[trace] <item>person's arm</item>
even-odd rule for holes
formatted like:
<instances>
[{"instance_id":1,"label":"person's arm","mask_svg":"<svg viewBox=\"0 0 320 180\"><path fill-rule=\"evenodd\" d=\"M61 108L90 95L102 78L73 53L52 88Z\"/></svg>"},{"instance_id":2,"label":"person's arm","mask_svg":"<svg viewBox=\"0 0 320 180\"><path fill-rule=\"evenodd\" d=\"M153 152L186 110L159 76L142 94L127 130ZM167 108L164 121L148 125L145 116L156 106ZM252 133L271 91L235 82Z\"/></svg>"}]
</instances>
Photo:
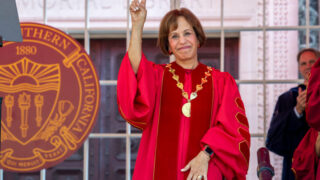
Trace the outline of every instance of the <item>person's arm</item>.
<instances>
[{"instance_id":1,"label":"person's arm","mask_svg":"<svg viewBox=\"0 0 320 180\"><path fill-rule=\"evenodd\" d=\"M138 0L133 0L130 6L130 11L132 23L132 32L128 50L128 54L130 61L130 62L135 73L137 73L141 59L142 47L142 35L143 29L147 14L146 5L146 0L141 0L140 4Z\"/></svg>"},{"instance_id":2,"label":"person's arm","mask_svg":"<svg viewBox=\"0 0 320 180\"><path fill-rule=\"evenodd\" d=\"M146 0L142 0L139 4L138 0L134 0L130 6L130 10L132 18L132 34L129 49L123 59L119 70L117 82L117 98L118 108L121 115L126 121L135 127L144 130L152 119L153 114L156 102L156 94L159 84L159 80L157 74L159 69L157 65L147 60L141 50L141 39L143 26L145 21L146 13L145 6Z\"/></svg>"},{"instance_id":3,"label":"person's arm","mask_svg":"<svg viewBox=\"0 0 320 180\"><path fill-rule=\"evenodd\" d=\"M268 132L267 137L266 143L266 147L271 151L279 155L284 156L292 156L293 153L298 144L308 129L308 126L305 120L305 115L299 118L296 114L295 109L297 105L294 101L295 97L292 90L283 94L279 97L276 105L274 111ZM300 96L303 92L300 90ZM300 98L296 98L297 100Z\"/></svg>"},{"instance_id":4,"label":"person's arm","mask_svg":"<svg viewBox=\"0 0 320 180\"><path fill-rule=\"evenodd\" d=\"M143 53L141 56L141 59L139 67L136 73L134 72L127 52L123 59L119 70L117 82L117 98L118 108L120 113L124 119L132 125L142 130L146 128L148 123L152 119L152 115L155 107L156 101L156 93L159 86L160 86L158 76L159 71L159 67L150 61L147 60Z\"/></svg>"},{"instance_id":5,"label":"person's arm","mask_svg":"<svg viewBox=\"0 0 320 180\"><path fill-rule=\"evenodd\" d=\"M247 173L250 153L250 140L249 125L245 113L245 109L238 90L236 82L229 73L219 73L213 74L214 80L214 98L219 99L215 102L219 104L215 110L213 118L214 125L205 133L201 140L201 147L209 146L213 153L211 156L210 165L218 167L222 175L227 179L237 179L241 180L244 179ZM199 153L208 155L202 151Z\"/></svg>"},{"instance_id":6,"label":"person's arm","mask_svg":"<svg viewBox=\"0 0 320 180\"><path fill-rule=\"evenodd\" d=\"M267 135L266 143L266 147L271 151L279 155L283 156L288 153L287 152L287 146L288 148L287 142L285 139L287 118L288 119L290 119L290 108L285 108L286 104L285 103L291 104L288 101L288 99L285 94L279 97L274 110L272 118ZM296 115L295 118L297 118Z\"/></svg>"}]
</instances>

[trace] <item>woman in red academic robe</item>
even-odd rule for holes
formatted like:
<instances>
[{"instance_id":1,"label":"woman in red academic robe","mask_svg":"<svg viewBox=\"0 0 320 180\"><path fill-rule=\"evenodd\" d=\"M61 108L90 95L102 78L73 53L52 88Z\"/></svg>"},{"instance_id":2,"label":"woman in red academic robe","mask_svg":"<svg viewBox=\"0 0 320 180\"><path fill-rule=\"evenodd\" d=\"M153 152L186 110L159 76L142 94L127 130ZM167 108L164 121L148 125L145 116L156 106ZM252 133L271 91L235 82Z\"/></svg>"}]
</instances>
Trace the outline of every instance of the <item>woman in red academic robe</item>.
<instances>
[{"instance_id":1,"label":"woman in red academic robe","mask_svg":"<svg viewBox=\"0 0 320 180\"><path fill-rule=\"evenodd\" d=\"M141 46L142 42L142 32L146 17L146 0L133 0L130 7L132 23L132 33L129 48L120 67L117 86L117 96L119 111L126 121L143 131L133 177L134 180L180 180L184 179L191 180L210 179L245 179L248 168L250 140L249 127L244 108L236 83L229 73L224 73L200 63L197 56L197 49L203 45L206 38L199 20L187 9L174 10L167 13L162 20L159 32L158 44L164 54L175 56L175 62L165 65L158 65L148 61L142 52Z\"/></svg>"}]
</instances>

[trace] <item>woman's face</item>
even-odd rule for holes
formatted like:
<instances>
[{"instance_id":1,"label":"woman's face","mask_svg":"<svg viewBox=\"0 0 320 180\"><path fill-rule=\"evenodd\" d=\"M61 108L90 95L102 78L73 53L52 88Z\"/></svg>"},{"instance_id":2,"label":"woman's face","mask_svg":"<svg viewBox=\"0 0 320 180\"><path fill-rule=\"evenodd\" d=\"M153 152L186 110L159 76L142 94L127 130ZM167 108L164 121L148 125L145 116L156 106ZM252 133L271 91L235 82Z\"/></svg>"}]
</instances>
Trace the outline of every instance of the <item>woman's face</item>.
<instances>
[{"instance_id":1,"label":"woman's face","mask_svg":"<svg viewBox=\"0 0 320 180\"><path fill-rule=\"evenodd\" d=\"M178 16L177 22L178 26L177 29L170 31L168 38L169 44L169 50L175 55L176 61L180 61L181 62L191 60L196 60L197 62L197 50L199 42L195 33L192 27L186 20L184 17L180 16L179 18Z\"/></svg>"}]
</instances>

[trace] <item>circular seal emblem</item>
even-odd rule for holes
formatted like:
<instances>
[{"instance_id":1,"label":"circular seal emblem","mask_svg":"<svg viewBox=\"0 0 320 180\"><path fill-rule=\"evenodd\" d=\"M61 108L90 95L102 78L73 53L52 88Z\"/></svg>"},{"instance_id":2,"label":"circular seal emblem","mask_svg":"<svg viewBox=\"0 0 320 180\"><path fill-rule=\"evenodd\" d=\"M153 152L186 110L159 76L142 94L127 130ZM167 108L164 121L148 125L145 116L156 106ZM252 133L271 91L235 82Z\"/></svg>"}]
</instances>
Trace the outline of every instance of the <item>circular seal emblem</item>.
<instances>
[{"instance_id":1,"label":"circular seal emblem","mask_svg":"<svg viewBox=\"0 0 320 180\"><path fill-rule=\"evenodd\" d=\"M94 67L91 60L79 43L70 36L59 30L46 25L31 23L21 23L21 30L23 38L23 43L9 42L5 42L0 50L1 59L0 64L0 95L3 99L1 111L1 135L0 168L10 171L23 172L38 171L42 169L51 167L63 161L77 150L88 136L95 123L96 117L99 107L100 94L99 81Z\"/></svg>"}]
</instances>

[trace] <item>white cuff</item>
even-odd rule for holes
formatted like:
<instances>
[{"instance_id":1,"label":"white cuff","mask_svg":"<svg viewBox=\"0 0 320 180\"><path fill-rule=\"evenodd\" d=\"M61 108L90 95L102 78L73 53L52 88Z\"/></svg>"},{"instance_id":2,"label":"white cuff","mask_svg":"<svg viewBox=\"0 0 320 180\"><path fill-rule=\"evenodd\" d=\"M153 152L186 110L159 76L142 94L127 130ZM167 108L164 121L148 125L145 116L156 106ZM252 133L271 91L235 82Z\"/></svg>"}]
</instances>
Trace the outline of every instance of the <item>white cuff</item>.
<instances>
[{"instance_id":1,"label":"white cuff","mask_svg":"<svg viewBox=\"0 0 320 180\"><path fill-rule=\"evenodd\" d=\"M295 113L297 117L297 118L301 118L303 115L304 114L299 114L296 109L296 107L293 108Z\"/></svg>"}]
</instances>

